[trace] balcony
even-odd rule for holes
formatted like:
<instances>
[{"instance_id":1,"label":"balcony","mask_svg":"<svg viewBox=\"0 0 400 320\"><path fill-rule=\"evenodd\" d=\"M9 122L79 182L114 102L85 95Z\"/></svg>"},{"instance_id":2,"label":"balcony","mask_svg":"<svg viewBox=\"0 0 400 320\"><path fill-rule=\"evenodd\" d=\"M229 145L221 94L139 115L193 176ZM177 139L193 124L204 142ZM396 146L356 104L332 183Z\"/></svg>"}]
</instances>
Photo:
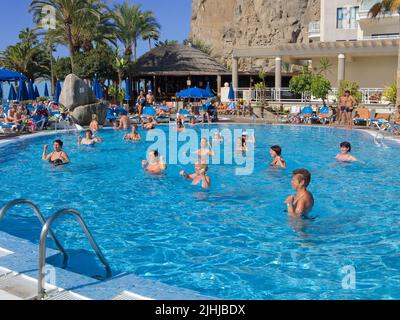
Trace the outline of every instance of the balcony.
<instances>
[{"instance_id":1,"label":"balcony","mask_svg":"<svg viewBox=\"0 0 400 320\"><path fill-rule=\"evenodd\" d=\"M400 35L398 34L381 34L383 35L378 35L364 36L359 38L358 40L378 40L395 39L400 39Z\"/></svg>"},{"instance_id":2,"label":"balcony","mask_svg":"<svg viewBox=\"0 0 400 320\"><path fill-rule=\"evenodd\" d=\"M310 22L308 29L308 35L309 39L316 40L318 41L320 38L320 22L318 21L313 21L315 22Z\"/></svg>"},{"instance_id":3,"label":"balcony","mask_svg":"<svg viewBox=\"0 0 400 320\"><path fill-rule=\"evenodd\" d=\"M359 10L359 19L361 20L365 20L372 19L371 15L369 13L370 10L373 6L375 4L379 1L377 0L363 0L361 3ZM386 18L399 17L399 14L397 13L388 12L383 15L379 17L382 18Z\"/></svg>"}]
</instances>

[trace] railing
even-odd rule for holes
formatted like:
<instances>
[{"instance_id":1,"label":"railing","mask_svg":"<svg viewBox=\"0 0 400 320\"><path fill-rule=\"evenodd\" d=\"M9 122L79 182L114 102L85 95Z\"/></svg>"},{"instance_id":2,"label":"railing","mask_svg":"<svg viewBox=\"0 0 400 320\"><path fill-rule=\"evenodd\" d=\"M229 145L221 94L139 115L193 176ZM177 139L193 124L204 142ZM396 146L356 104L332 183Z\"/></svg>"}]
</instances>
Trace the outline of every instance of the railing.
<instances>
[{"instance_id":1,"label":"railing","mask_svg":"<svg viewBox=\"0 0 400 320\"><path fill-rule=\"evenodd\" d=\"M15 200L10 202L3 207L0 211L0 223L4 217L9 210L17 205L24 204L25 204L31 207L35 214L38 219L42 225L43 226L45 225L46 221L44 217L38 207L32 201L23 199L17 199ZM52 230L50 228L49 232L51 237L59 251L62 253L63 257L63 268L66 268L68 261L68 256L65 250L56 237Z\"/></svg>"},{"instance_id":2,"label":"railing","mask_svg":"<svg viewBox=\"0 0 400 320\"><path fill-rule=\"evenodd\" d=\"M381 35L363 36L358 39L359 40L377 40L394 39L400 39L400 34L389 34L387 35Z\"/></svg>"},{"instance_id":3,"label":"railing","mask_svg":"<svg viewBox=\"0 0 400 320\"><path fill-rule=\"evenodd\" d=\"M242 99L245 101L257 103L264 102L283 102L304 103L308 102L319 103L323 101L307 94L296 94L291 92L289 88L280 88L282 89L269 88L261 90L257 90L250 88L238 88L235 92L236 99ZM361 104L389 104L383 100L384 88L361 88L360 90L362 97ZM329 93L327 97L328 102L335 102L337 99L338 88L333 88Z\"/></svg>"},{"instance_id":4,"label":"railing","mask_svg":"<svg viewBox=\"0 0 400 320\"><path fill-rule=\"evenodd\" d=\"M56 220L62 216L66 215L70 215L76 218L82 229L89 241L92 247L100 261L103 265L106 271L106 279L112 276L111 268L102 253L89 230L81 215L78 211L71 209L65 209L59 211L49 218L44 225L40 236L39 257L38 289L38 301L44 298L46 293L45 290L44 278L45 276L44 270L46 261L46 241L48 233L51 232L51 226Z\"/></svg>"}]
</instances>

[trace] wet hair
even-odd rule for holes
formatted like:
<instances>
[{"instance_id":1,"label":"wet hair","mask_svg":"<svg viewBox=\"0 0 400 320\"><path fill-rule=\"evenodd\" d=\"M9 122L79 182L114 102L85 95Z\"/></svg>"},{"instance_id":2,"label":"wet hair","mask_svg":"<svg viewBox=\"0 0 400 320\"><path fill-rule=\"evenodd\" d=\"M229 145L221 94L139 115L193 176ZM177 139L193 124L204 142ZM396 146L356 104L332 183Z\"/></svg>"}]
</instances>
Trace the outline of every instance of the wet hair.
<instances>
[{"instance_id":1,"label":"wet hair","mask_svg":"<svg viewBox=\"0 0 400 320\"><path fill-rule=\"evenodd\" d=\"M343 93L348 94L350 95L352 93L348 90L347 90Z\"/></svg>"},{"instance_id":2,"label":"wet hair","mask_svg":"<svg viewBox=\"0 0 400 320\"><path fill-rule=\"evenodd\" d=\"M159 157L159 151L157 150L153 150L152 153L153 153L155 157Z\"/></svg>"},{"instance_id":3,"label":"wet hair","mask_svg":"<svg viewBox=\"0 0 400 320\"><path fill-rule=\"evenodd\" d=\"M86 134L89 133L90 133L91 137L93 134L91 130L86 130L85 134L86 132Z\"/></svg>"},{"instance_id":4,"label":"wet hair","mask_svg":"<svg viewBox=\"0 0 400 320\"><path fill-rule=\"evenodd\" d=\"M92 116L92 120L96 120L96 122L98 118L96 114L93 114Z\"/></svg>"},{"instance_id":5,"label":"wet hair","mask_svg":"<svg viewBox=\"0 0 400 320\"><path fill-rule=\"evenodd\" d=\"M62 149L63 145L63 142L60 140L56 140L52 143L54 144L55 143L59 144Z\"/></svg>"},{"instance_id":6,"label":"wet hair","mask_svg":"<svg viewBox=\"0 0 400 320\"><path fill-rule=\"evenodd\" d=\"M272 146L271 149L272 150L279 156L281 156L282 152L282 150L280 146L274 145L276 146Z\"/></svg>"},{"instance_id":7,"label":"wet hair","mask_svg":"<svg viewBox=\"0 0 400 320\"><path fill-rule=\"evenodd\" d=\"M311 174L308 170L304 169L299 169L292 172L293 176L297 176L299 180L299 182L304 181L306 187L308 187L311 181Z\"/></svg>"},{"instance_id":8,"label":"wet hair","mask_svg":"<svg viewBox=\"0 0 400 320\"><path fill-rule=\"evenodd\" d=\"M349 152L351 152L352 146L351 148L351 144L348 142L342 142L340 145L341 148L345 148L348 149Z\"/></svg>"}]
</instances>

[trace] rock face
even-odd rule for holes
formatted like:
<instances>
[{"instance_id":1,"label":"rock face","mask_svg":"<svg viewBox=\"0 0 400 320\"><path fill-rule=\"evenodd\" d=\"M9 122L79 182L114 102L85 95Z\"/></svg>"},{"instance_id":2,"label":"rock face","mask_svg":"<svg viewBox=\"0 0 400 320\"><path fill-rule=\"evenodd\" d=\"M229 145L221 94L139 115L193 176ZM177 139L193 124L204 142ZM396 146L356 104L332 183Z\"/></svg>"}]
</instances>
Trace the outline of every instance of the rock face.
<instances>
[{"instance_id":1,"label":"rock face","mask_svg":"<svg viewBox=\"0 0 400 320\"><path fill-rule=\"evenodd\" d=\"M89 125L92 119L92 114L96 114L98 118L99 124L104 124L106 120L108 107L108 103L104 102L99 102L97 103L91 104L77 107L72 111L71 115L73 119L74 119L76 123L82 126L86 126Z\"/></svg>"},{"instance_id":2,"label":"rock face","mask_svg":"<svg viewBox=\"0 0 400 320\"><path fill-rule=\"evenodd\" d=\"M99 102L96 98L91 88L82 80L72 73L66 77L59 101L70 113L76 123L82 126L86 126L90 124L93 114L97 115L100 124L104 124L106 119L107 113L108 103L101 101Z\"/></svg>"},{"instance_id":3,"label":"rock face","mask_svg":"<svg viewBox=\"0 0 400 320\"><path fill-rule=\"evenodd\" d=\"M234 48L253 46L270 46L282 43L309 43L307 33L309 21L320 21L320 0L289 0L285 1L269 0L193 0L192 4L191 37L199 39L212 46L214 56L229 68L231 64L231 55ZM240 59L240 70L244 71L255 70L265 66L265 60Z\"/></svg>"}]
</instances>

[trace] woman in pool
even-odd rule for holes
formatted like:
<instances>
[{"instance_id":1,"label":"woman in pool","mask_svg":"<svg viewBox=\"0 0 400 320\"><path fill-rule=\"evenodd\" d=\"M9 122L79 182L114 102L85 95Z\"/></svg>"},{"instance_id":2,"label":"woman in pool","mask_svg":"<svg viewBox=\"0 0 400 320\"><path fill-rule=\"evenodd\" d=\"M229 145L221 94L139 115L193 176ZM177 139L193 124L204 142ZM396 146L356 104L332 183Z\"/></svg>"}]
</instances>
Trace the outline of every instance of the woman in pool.
<instances>
[{"instance_id":1,"label":"woman in pool","mask_svg":"<svg viewBox=\"0 0 400 320\"><path fill-rule=\"evenodd\" d=\"M305 216L312 211L314 204L314 198L311 192L307 189L310 184L311 180L311 174L308 170L304 169L298 169L293 172L292 182L292 188L296 191L296 195L289 196L284 203L287 205L289 215L296 218L306 217Z\"/></svg>"},{"instance_id":2,"label":"woman in pool","mask_svg":"<svg viewBox=\"0 0 400 320\"><path fill-rule=\"evenodd\" d=\"M348 142L342 142L340 145L340 151L341 151L336 157L336 159L337 161L347 163L354 162L365 163L359 160L350 153L352 148L350 143Z\"/></svg>"},{"instance_id":3,"label":"woman in pool","mask_svg":"<svg viewBox=\"0 0 400 320\"><path fill-rule=\"evenodd\" d=\"M186 179L188 180L192 180L192 185L199 185L201 182L201 187L205 189L209 189L211 184L211 180L209 176L206 174L208 170L208 165L206 164L202 164L200 160L195 163L195 173L191 174L186 173L185 171L181 171L180 174L182 176Z\"/></svg>"},{"instance_id":4,"label":"woman in pool","mask_svg":"<svg viewBox=\"0 0 400 320\"><path fill-rule=\"evenodd\" d=\"M282 151L281 147L277 146L272 146L270 149L270 154L273 159L273 160L270 164L270 166L278 167L282 168L286 168L286 164L285 160L281 157Z\"/></svg>"},{"instance_id":5,"label":"woman in pool","mask_svg":"<svg viewBox=\"0 0 400 320\"><path fill-rule=\"evenodd\" d=\"M141 136L138 132L138 126L135 124L132 129L132 133L128 134L127 133L124 137L124 140L135 141L133 142L139 141L141 140Z\"/></svg>"},{"instance_id":6,"label":"woman in pool","mask_svg":"<svg viewBox=\"0 0 400 320\"><path fill-rule=\"evenodd\" d=\"M206 138L202 138L200 144L200 148L196 153L199 158L200 161L204 164L208 164L209 162L209 158L210 156L214 156L215 152L212 149L207 139Z\"/></svg>"},{"instance_id":7,"label":"woman in pool","mask_svg":"<svg viewBox=\"0 0 400 320\"><path fill-rule=\"evenodd\" d=\"M67 164L71 161L70 160L67 154L62 150L63 144L62 140L57 140L53 142L53 146L54 150L51 154L47 154L48 147L50 146L46 145L45 144L44 149L43 153L42 158L45 161L47 161L55 166L58 166Z\"/></svg>"},{"instance_id":8,"label":"woman in pool","mask_svg":"<svg viewBox=\"0 0 400 320\"><path fill-rule=\"evenodd\" d=\"M146 160L142 160L142 166L145 170L146 172L151 173L155 175L157 175L161 174L167 170L167 166L163 157L158 154L160 153L156 150L154 151L150 151L149 156L150 163Z\"/></svg>"},{"instance_id":9,"label":"woman in pool","mask_svg":"<svg viewBox=\"0 0 400 320\"><path fill-rule=\"evenodd\" d=\"M81 145L93 146L97 143L101 143L102 141L102 139L98 137L93 137L93 134L91 130L87 130L85 133L85 138L82 138L81 135L78 139L78 144Z\"/></svg>"}]
</instances>

